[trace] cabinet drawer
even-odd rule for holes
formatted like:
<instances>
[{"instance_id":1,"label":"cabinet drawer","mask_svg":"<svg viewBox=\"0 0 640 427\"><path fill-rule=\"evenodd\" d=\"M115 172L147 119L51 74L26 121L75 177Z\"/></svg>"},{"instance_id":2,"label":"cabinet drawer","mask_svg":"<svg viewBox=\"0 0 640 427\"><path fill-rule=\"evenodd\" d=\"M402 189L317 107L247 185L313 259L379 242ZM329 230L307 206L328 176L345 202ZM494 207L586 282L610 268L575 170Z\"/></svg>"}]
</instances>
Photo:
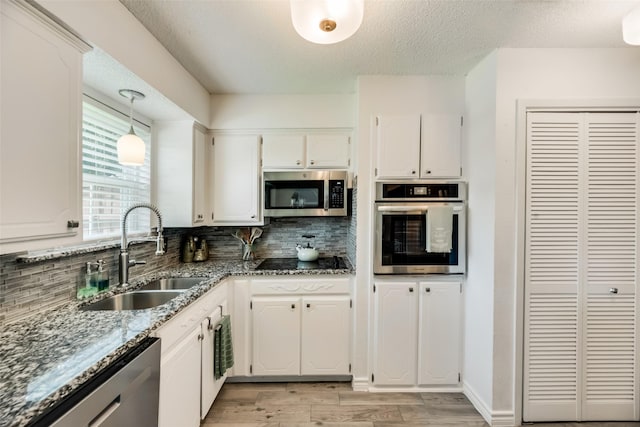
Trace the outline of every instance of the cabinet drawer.
<instances>
[{"instance_id":1,"label":"cabinet drawer","mask_svg":"<svg viewBox=\"0 0 640 427\"><path fill-rule=\"evenodd\" d=\"M348 277L340 278L290 278L259 280L252 280L251 285L251 292L253 295L296 294L348 294L350 291L350 281Z\"/></svg>"}]
</instances>

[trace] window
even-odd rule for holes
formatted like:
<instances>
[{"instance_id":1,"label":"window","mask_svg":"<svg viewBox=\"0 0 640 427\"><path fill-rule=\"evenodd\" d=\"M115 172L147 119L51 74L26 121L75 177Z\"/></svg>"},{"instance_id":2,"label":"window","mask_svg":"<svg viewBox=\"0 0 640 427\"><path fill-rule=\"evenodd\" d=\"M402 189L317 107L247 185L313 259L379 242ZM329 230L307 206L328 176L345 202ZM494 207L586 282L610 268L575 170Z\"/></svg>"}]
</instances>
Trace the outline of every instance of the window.
<instances>
[{"instance_id":1,"label":"window","mask_svg":"<svg viewBox=\"0 0 640 427\"><path fill-rule=\"evenodd\" d=\"M121 217L133 203L150 202L150 127L134 120L134 131L140 136L147 146L145 162L143 166L123 166L118 163L116 145L118 138L129 131L129 123L128 116L86 95L83 102L82 149L83 192L83 240L92 240L117 237L121 235ZM150 215L148 210L136 209L128 217L127 225L129 233L148 232L150 227Z\"/></svg>"}]
</instances>

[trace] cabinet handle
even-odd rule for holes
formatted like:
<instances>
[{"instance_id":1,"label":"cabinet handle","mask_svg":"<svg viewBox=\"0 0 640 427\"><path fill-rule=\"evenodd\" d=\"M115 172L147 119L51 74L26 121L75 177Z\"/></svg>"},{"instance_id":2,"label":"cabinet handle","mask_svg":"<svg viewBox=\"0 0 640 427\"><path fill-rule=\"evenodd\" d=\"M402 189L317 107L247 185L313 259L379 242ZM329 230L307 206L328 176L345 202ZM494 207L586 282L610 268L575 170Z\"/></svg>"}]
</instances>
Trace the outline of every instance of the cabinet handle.
<instances>
[{"instance_id":1,"label":"cabinet handle","mask_svg":"<svg viewBox=\"0 0 640 427\"><path fill-rule=\"evenodd\" d=\"M429 170L425 170L425 174L431 174L431 171Z\"/></svg>"},{"instance_id":2,"label":"cabinet handle","mask_svg":"<svg viewBox=\"0 0 640 427\"><path fill-rule=\"evenodd\" d=\"M426 288L425 289L426 293L430 293L431 289L428 287Z\"/></svg>"},{"instance_id":3,"label":"cabinet handle","mask_svg":"<svg viewBox=\"0 0 640 427\"><path fill-rule=\"evenodd\" d=\"M409 293L410 291L412 293L414 290L413 286L412 288L411 286L409 289Z\"/></svg>"},{"instance_id":4,"label":"cabinet handle","mask_svg":"<svg viewBox=\"0 0 640 427\"><path fill-rule=\"evenodd\" d=\"M78 228L79 226L79 221L75 220L68 220L67 223L67 227L70 228Z\"/></svg>"},{"instance_id":5,"label":"cabinet handle","mask_svg":"<svg viewBox=\"0 0 640 427\"><path fill-rule=\"evenodd\" d=\"M295 309L295 304L291 304L291 309Z\"/></svg>"},{"instance_id":6,"label":"cabinet handle","mask_svg":"<svg viewBox=\"0 0 640 427\"><path fill-rule=\"evenodd\" d=\"M610 288L609 291L610 294L618 294L618 288Z\"/></svg>"}]
</instances>

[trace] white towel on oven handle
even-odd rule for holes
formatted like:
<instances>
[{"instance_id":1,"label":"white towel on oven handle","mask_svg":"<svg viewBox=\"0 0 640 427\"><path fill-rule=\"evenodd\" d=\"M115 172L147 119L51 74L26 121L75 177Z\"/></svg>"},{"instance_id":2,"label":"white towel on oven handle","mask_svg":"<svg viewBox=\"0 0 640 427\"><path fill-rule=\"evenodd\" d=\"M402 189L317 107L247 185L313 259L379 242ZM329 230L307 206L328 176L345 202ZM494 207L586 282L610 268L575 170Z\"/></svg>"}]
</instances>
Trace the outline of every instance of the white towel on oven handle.
<instances>
[{"instance_id":1,"label":"white towel on oven handle","mask_svg":"<svg viewBox=\"0 0 640 427\"><path fill-rule=\"evenodd\" d=\"M426 251L437 253L450 253L452 249L453 214L453 207L449 205L444 205L440 206L429 206L427 213Z\"/></svg>"}]
</instances>

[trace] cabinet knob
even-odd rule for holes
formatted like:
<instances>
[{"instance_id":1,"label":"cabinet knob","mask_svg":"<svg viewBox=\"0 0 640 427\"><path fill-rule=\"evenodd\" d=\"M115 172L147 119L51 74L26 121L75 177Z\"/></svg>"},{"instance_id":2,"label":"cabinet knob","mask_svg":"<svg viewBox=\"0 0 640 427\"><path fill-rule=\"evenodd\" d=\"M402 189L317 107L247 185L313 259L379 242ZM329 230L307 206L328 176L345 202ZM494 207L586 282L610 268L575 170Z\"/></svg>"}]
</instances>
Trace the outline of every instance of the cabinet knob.
<instances>
[{"instance_id":1,"label":"cabinet knob","mask_svg":"<svg viewBox=\"0 0 640 427\"><path fill-rule=\"evenodd\" d=\"M297 160L296 163L296 165L300 165L301 164L301 160Z\"/></svg>"},{"instance_id":2,"label":"cabinet knob","mask_svg":"<svg viewBox=\"0 0 640 427\"><path fill-rule=\"evenodd\" d=\"M311 165L314 165L315 163L314 159L313 161L312 159L310 162Z\"/></svg>"},{"instance_id":3,"label":"cabinet knob","mask_svg":"<svg viewBox=\"0 0 640 427\"><path fill-rule=\"evenodd\" d=\"M306 305L307 308L310 308L311 306L310 302L309 304L308 302Z\"/></svg>"},{"instance_id":4,"label":"cabinet knob","mask_svg":"<svg viewBox=\"0 0 640 427\"><path fill-rule=\"evenodd\" d=\"M295 309L295 304L291 304L291 309Z\"/></svg>"},{"instance_id":5,"label":"cabinet knob","mask_svg":"<svg viewBox=\"0 0 640 427\"><path fill-rule=\"evenodd\" d=\"M412 169L411 174L415 174L414 175L417 173L415 172L417 171L413 170Z\"/></svg>"},{"instance_id":6,"label":"cabinet knob","mask_svg":"<svg viewBox=\"0 0 640 427\"><path fill-rule=\"evenodd\" d=\"M610 288L609 291L610 294L618 294L618 288Z\"/></svg>"},{"instance_id":7,"label":"cabinet knob","mask_svg":"<svg viewBox=\"0 0 640 427\"><path fill-rule=\"evenodd\" d=\"M413 286L412 288L411 286L409 289L409 293L410 291L412 293L414 290Z\"/></svg>"},{"instance_id":8,"label":"cabinet knob","mask_svg":"<svg viewBox=\"0 0 640 427\"><path fill-rule=\"evenodd\" d=\"M70 228L78 228L79 226L79 221L75 220L68 220L67 223L67 227Z\"/></svg>"},{"instance_id":9,"label":"cabinet knob","mask_svg":"<svg viewBox=\"0 0 640 427\"><path fill-rule=\"evenodd\" d=\"M198 334L197 338L199 342L200 341L204 339L204 335L202 334Z\"/></svg>"},{"instance_id":10,"label":"cabinet knob","mask_svg":"<svg viewBox=\"0 0 640 427\"><path fill-rule=\"evenodd\" d=\"M255 219L256 217L255 213L254 215L251 216L252 219Z\"/></svg>"},{"instance_id":11,"label":"cabinet knob","mask_svg":"<svg viewBox=\"0 0 640 427\"><path fill-rule=\"evenodd\" d=\"M426 289L425 287L425 292L428 293L430 293L431 290L428 286Z\"/></svg>"},{"instance_id":12,"label":"cabinet knob","mask_svg":"<svg viewBox=\"0 0 640 427\"><path fill-rule=\"evenodd\" d=\"M424 174L431 174L431 172L432 171L428 170L423 171L426 173Z\"/></svg>"}]
</instances>

